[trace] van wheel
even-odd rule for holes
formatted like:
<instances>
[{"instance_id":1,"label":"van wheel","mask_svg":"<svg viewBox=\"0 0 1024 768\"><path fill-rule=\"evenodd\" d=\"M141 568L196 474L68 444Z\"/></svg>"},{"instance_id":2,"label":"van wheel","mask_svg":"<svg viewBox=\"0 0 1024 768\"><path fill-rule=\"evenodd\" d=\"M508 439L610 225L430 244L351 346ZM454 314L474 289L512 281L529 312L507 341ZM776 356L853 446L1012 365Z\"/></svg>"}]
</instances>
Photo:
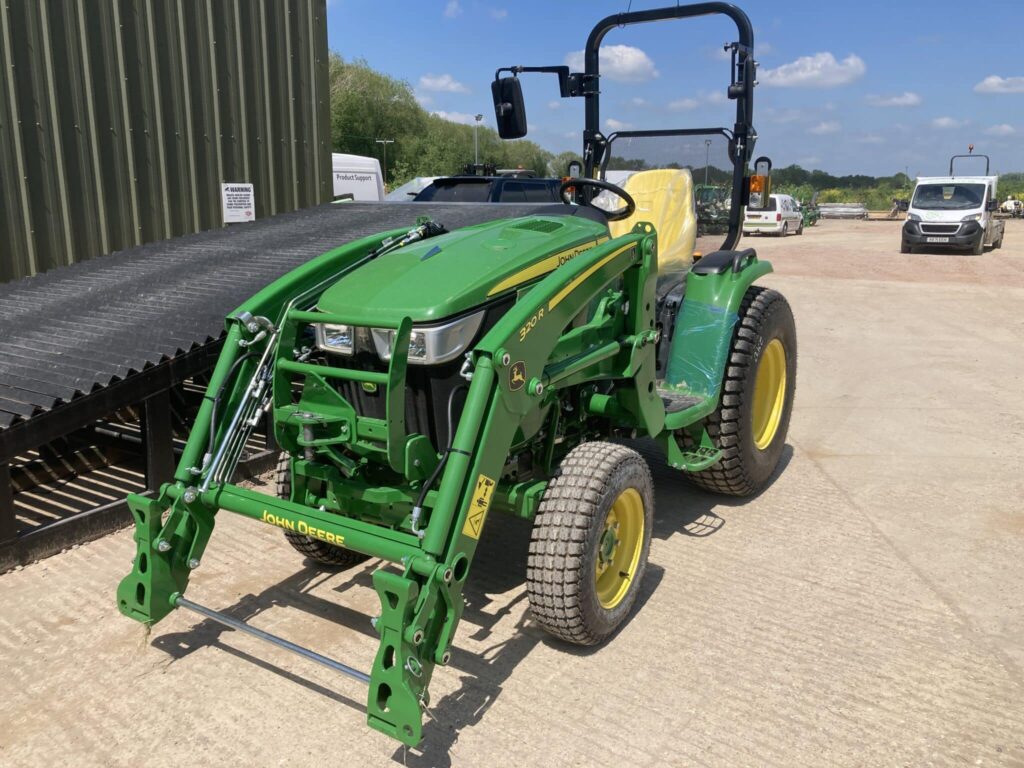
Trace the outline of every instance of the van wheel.
<instances>
[{"instance_id":1,"label":"van wheel","mask_svg":"<svg viewBox=\"0 0 1024 768\"><path fill-rule=\"evenodd\" d=\"M802 222L801 222L795 234L798 236L802 235L804 230L804 226Z\"/></svg>"},{"instance_id":2,"label":"van wheel","mask_svg":"<svg viewBox=\"0 0 1024 768\"><path fill-rule=\"evenodd\" d=\"M905 241L901 241L900 253L905 254L909 254L913 252L913 248Z\"/></svg>"},{"instance_id":3,"label":"van wheel","mask_svg":"<svg viewBox=\"0 0 1024 768\"><path fill-rule=\"evenodd\" d=\"M972 248L972 255L982 255L984 251L984 232L979 237L977 241Z\"/></svg>"},{"instance_id":4,"label":"van wheel","mask_svg":"<svg viewBox=\"0 0 1024 768\"><path fill-rule=\"evenodd\" d=\"M783 222L783 226L781 231L779 235L780 237L785 238L788 234L788 222Z\"/></svg>"}]
</instances>

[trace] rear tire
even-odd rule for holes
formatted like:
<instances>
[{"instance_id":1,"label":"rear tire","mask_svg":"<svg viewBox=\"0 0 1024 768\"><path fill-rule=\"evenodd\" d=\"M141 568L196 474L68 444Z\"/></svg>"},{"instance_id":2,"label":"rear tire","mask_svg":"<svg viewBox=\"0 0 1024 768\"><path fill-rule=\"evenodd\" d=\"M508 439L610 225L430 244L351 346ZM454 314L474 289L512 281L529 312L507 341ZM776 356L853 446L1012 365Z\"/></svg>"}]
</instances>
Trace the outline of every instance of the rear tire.
<instances>
[{"instance_id":1,"label":"rear tire","mask_svg":"<svg viewBox=\"0 0 1024 768\"><path fill-rule=\"evenodd\" d=\"M352 567L368 560L369 556L306 535L284 530L284 537L292 547L307 558L319 564L342 568ZM275 469L275 482L277 497L285 499L291 499L291 484L290 455L282 451Z\"/></svg>"},{"instance_id":2,"label":"rear tire","mask_svg":"<svg viewBox=\"0 0 1024 768\"><path fill-rule=\"evenodd\" d=\"M779 235L781 238L785 238L788 234L788 222L783 222L783 225Z\"/></svg>"},{"instance_id":3,"label":"rear tire","mask_svg":"<svg viewBox=\"0 0 1024 768\"><path fill-rule=\"evenodd\" d=\"M544 493L534 525L530 543L527 574L527 591L533 618L550 634L577 645L596 645L611 635L629 614L635 602L646 569L653 523L653 482L647 464L637 452L625 446L602 442L587 442L576 447L563 459Z\"/></svg>"},{"instance_id":4,"label":"rear tire","mask_svg":"<svg viewBox=\"0 0 1024 768\"><path fill-rule=\"evenodd\" d=\"M713 442L722 452L720 462L705 470L688 474L690 480L703 489L732 496L749 496L762 490L773 474L781 458L792 410L796 380L797 344L795 322L789 304L779 292L754 285L747 290L741 305L723 382L719 408L706 418L704 425Z\"/></svg>"}]
</instances>

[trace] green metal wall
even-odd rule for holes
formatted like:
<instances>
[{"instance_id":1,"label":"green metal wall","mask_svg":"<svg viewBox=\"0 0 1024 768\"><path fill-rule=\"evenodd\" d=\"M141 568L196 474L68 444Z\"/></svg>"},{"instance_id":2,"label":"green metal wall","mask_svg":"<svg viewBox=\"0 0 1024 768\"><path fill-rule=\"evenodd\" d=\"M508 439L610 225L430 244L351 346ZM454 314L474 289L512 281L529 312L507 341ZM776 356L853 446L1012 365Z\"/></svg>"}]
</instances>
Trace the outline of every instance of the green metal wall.
<instances>
[{"instance_id":1,"label":"green metal wall","mask_svg":"<svg viewBox=\"0 0 1024 768\"><path fill-rule=\"evenodd\" d=\"M253 182L258 218L331 200L328 61L325 0L0 0L0 283L150 241L221 226L220 182Z\"/></svg>"}]
</instances>

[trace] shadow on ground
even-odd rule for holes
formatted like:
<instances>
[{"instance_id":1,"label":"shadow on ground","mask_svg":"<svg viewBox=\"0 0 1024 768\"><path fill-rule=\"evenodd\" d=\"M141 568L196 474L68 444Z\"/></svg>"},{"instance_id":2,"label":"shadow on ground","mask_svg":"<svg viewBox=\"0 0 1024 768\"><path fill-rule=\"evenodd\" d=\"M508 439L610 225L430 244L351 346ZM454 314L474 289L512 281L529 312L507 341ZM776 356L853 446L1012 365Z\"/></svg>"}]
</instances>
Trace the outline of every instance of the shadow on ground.
<instances>
[{"instance_id":1,"label":"shadow on ground","mask_svg":"<svg viewBox=\"0 0 1024 768\"><path fill-rule=\"evenodd\" d=\"M410 766L450 766L449 754L463 729L479 723L501 694L504 682L540 642L574 655L590 655L615 642L618 631L600 647L578 647L556 640L534 625L526 608L525 575L531 527L530 521L493 514L483 534L464 593L465 608L459 634L485 644L500 622L520 613L511 638L506 628L500 633L505 638L477 653L461 650L456 641L448 669L459 675L460 687L430 706L423 744L413 751L400 746L393 755L394 761ZM695 488L665 464L659 448L651 441L641 441L635 446L650 464L657 494L653 537L663 540L679 534L700 539L714 534L726 524L723 512L751 501L718 496ZM249 621L275 606L296 609L375 639L368 615L311 593L326 580L336 580L339 572L306 562L297 572L260 593L246 595L222 611L239 620ZM215 647L335 701L365 712L365 705L267 661L236 649L222 641L222 633L233 631L212 620L203 620L187 631L157 636L151 644L177 661L202 648ZM332 588L339 596L359 586L372 590L372 574L379 564L377 560L347 570L347 579ZM662 580L664 569L650 562L631 616L641 611ZM792 448L787 445L773 481L792 459ZM282 558L295 555L282 541Z\"/></svg>"}]
</instances>

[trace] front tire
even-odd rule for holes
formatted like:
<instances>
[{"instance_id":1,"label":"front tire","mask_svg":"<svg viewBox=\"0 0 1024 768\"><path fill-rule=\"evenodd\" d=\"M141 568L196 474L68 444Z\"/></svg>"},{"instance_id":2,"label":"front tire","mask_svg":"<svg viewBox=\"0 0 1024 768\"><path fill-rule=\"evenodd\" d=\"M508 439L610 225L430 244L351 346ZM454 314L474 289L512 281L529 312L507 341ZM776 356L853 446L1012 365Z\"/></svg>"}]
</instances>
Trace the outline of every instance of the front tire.
<instances>
[{"instance_id":1,"label":"front tire","mask_svg":"<svg viewBox=\"0 0 1024 768\"><path fill-rule=\"evenodd\" d=\"M286 530L284 535L289 544L296 550L307 558L319 564L343 569L365 562L369 556L327 542L310 536ZM281 452L275 470L275 482L277 497L285 499L291 499L291 480L290 457L286 452Z\"/></svg>"},{"instance_id":2,"label":"front tire","mask_svg":"<svg viewBox=\"0 0 1024 768\"><path fill-rule=\"evenodd\" d=\"M789 304L779 292L753 285L744 296L735 328L718 407L705 421L704 425L712 441L723 453L719 462L708 469L688 474L691 481L703 489L732 496L750 496L762 490L771 478L781 458L791 416L796 380L797 344L795 322Z\"/></svg>"},{"instance_id":3,"label":"front tire","mask_svg":"<svg viewBox=\"0 0 1024 768\"><path fill-rule=\"evenodd\" d=\"M903 241L901 242L900 253L903 254L909 254L913 252L913 250L909 243Z\"/></svg>"},{"instance_id":4,"label":"front tire","mask_svg":"<svg viewBox=\"0 0 1024 768\"><path fill-rule=\"evenodd\" d=\"M577 645L596 645L611 635L627 617L635 603L646 568L653 525L653 482L647 464L637 452L625 446L603 442L587 442L576 447L563 459L544 493L535 521L529 549L527 576L527 591L533 618L550 634Z\"/></svg>"},{"instance_id":5,"label":"front tire","mask_svg":"<svg viewBox=\"0 0 1024 768\"><path fill-rule=\"evenodd\" d=\"M972 255L982 255L984 251L984 232L979 237L977 242L973 246L971 251Z\"/></svg>"}]
</instances>

